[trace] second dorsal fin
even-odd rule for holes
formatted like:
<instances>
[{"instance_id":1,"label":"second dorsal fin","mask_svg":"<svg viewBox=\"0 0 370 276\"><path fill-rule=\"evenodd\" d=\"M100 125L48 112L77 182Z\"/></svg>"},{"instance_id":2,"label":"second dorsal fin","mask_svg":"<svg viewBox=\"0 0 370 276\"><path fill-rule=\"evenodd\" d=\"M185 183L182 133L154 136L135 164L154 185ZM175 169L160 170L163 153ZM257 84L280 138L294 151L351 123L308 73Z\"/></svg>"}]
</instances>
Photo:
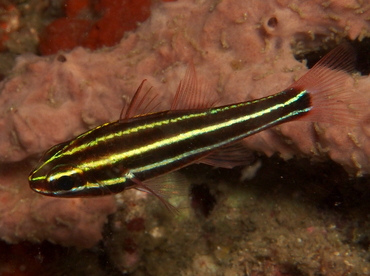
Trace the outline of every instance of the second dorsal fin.
<instances>
[{"instance_id":1,"label":"second dorsal fin","mask_svg":"<svg viewBox=\"0 0 370 276\"><path fill-rule=\"evenodd\" d=\"M170 110L183 110L196 109L209 108L215 105L216 100L208 99L205 97L207 96L204 90L206 86L198 80L193 61L188 66L184 77L179 84L174 98Z\"/></svg>"}]
</instances>

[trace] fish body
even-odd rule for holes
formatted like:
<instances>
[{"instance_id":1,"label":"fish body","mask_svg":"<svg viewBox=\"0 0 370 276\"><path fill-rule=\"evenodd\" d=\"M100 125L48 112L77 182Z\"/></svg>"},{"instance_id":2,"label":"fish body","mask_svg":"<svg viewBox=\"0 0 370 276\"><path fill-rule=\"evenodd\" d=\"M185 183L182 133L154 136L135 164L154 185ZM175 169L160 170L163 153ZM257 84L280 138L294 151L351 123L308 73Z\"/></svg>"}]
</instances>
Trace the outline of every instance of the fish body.
<instances>
[{"instance_id":1,"label":"fish body","mask_svg":"<svg viewBox=\"0 0 370 276\"><path fill-rule=\"evenodd\" d=\"M44 155L40 165L28 176L31 189L44 195L66 197L96 196L118 193L130 188L134 188L150 192L160 197L150 185L150 180L194 163L201 162L218 165L231 163L240 164L247 158L232 150L239 141L258 132L279 124L297 119L332 121L336 119L335 114L347 115L346 110L338 106L344 102L340 100L342 94L341 88L344 72L351 68L352 51L345 45L337 48L299 80L286 89L276 94L261 99L216 107L196 108L191 103L187 108L179 109L172 107L170 110L129 117L126 112L126 117L117 121L104 124L86 132L71 140L55 146ZM177 101L194 102L194 96L187 96L188 90L194 90L195 85L188 85L195 80L191 75L176 93ZM216 160L222 158L227 160ZM339 100L333 96L338 96Z\"/></svg>"}]
</instances>

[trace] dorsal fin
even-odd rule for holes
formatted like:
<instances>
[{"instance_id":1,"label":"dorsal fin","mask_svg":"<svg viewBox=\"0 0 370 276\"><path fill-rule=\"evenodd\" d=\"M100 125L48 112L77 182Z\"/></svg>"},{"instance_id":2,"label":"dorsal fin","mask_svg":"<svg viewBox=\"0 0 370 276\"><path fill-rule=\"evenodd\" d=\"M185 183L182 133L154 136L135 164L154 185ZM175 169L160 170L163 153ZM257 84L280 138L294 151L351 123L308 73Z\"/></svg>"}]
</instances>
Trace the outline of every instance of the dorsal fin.
<instances>
[{"instance_id":1,"label":"dorsal fin","mask_svg":"<svg viewBox=\"0 0 370 276\"><path fill-rule=\"evenodd\" d=\"M204 90L204 85L198 81L198 80L193 62L190 62L185 73L185 77L181 80L179 84L174 98L170 110L185 110L194 109L209 108L215 105L216 101L211 99L212 100L206 99L206 95Z\"/></svg>"},{"instance_id":2,"label":"dorsal fin","mask_svg":"<svg viewBox=\"0 0 370 276\"><path fill-rule=\"evenodd\" d=\"M150 97L150 92L152 91L152 87L149 88L141 98L140 97L141 94L143 89L142 89L146 79L144 79L139 86L136 91L129 105L127 107L126 103L121 110L120 119L121 122L133 117L144 114L151 113L159 104L160 103L155 104L154 101L157 98L158 94L156 94Z\"/></svg>"}]
</instances>

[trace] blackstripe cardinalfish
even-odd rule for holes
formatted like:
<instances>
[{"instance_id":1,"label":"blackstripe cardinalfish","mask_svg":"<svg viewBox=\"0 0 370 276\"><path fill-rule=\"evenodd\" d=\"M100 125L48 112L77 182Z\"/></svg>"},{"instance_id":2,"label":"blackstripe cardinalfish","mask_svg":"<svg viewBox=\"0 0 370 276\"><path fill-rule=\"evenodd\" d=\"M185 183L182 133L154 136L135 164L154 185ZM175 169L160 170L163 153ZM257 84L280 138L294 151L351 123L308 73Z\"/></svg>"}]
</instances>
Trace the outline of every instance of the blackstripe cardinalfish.
<instances>
[{"instance_id":1,"label":"blackstripe cardinalfish","mask_svg":"<svg viewBox=\"0 0 370 276\"><path fill-rule=\"evenodd\" d=\"M145 98L138 100L143 83L139 87L125 114L117 121L104 124L82 134L71 140L55 146L45 153L40 165L30 173L29 180L30 187L35 191L44 195L60 197L77 197L105 195L118 193L130 188L146 191L155 195L168 207L172 207L161 195L161 188L158 179L162 176L191 164L201 162L223 167L231 167L245 163L249 157L241 148L238 142L251 135L279 124L298 119L302 120L328 122L334 123L344 118L351 125L360 118L351 112L348 106L355 103L354 98L343 87L344 82L348 76L348 72L352 71L355 59L352 47L345 43L332 50L301 78L286 89L276 94L256 100L215 107L206 106L200 99L194 69L190 69L180 84L171 108L166 111L134 115L135 111L142 105Z\"/></svg>"}]
</instances>

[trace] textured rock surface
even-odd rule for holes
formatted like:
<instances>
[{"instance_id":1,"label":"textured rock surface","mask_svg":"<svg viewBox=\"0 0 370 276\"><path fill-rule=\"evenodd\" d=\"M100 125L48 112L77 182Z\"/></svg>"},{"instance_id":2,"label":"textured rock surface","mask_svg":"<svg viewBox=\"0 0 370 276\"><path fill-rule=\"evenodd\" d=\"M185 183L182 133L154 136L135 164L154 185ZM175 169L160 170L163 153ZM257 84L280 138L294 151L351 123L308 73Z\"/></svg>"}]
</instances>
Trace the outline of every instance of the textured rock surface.
<instances>
[{"instance_id":1,"label":"textured rock surface","mask_svg":"<svg viewBox=\"0 0 370 276\"><path fill-rule=\"evenodd\" d=\"M48 239L65 245L92 246L100 237L100 231L106 215L114 211L114 200L110 197L95 199L61 199L47 198L34 194L28 190L27 173L34 165L40 154L53 145L71 138L83 131L102 123L117 119L124 102L129 100L141 80L146 78L160 96L163 103L169 103L189 61L194 60L198 74L207 80L208 89L217 91L222 102L234 102L257 98L274 93L286 87L307 70L304 65L294 59L290 43L295 43L295 51L305 50L320 46L329 39L346 36L352 39L367 36L369 28L368 21L370 11L363 5L346 1L265 1L180 1L167 3L157 3L153 8L151 17L134 33L128 34L117 47L92 53L80 48L71 52L49 57L23 56L19 57L11 77L1 83L0 106L0 160L3 168L0 173L1 189L0 196L6 204L1 205L0 236L11 242L24 238L34 240ZM370 149L367 138L370 134L368 122L364 121L363 127L349 131L342 127L321 124L315 125L300 122L290 123L254 136L246 140L246 146L270 155L278 151L284 159L296 155L306 155L321 159L329 157L352 172L365 173L370 171L369 161ZM366 98L370 97L367 91L370 79L363 77L356 82L355 88L364 92ZM21 232L16 224L12 221L22 222ZM89 229L89 235L78 229Z\"/></svg>"},{"instance_id":2,"label":"textured rock surface","mask_svg":"<svg viewBox=\"0 0 370 276\"><path fill-rule=\"evenodd\" d=\"M303 161L292 160L286 163L275 157L260 160L263 165L254 178L241 184L238 180L236 171L226 170L215 170L211 168L196 166L187 169L188 180L198 188L198 192L192 192L192 208L182 208L179 216L174 218L167 212L162 212L160 203L153 197L144 197L136 191L129 191L120 197L123 202L110 221L110 233L106 240L106 249L112 262L123 272L133 272L129 275L242 275L265 276L285 275L290 276L325 275L370 275L369 252L368 248L369 228L368 216L369 204L366 193L358 194L365 186L355 188L356 181L349 182L346 178L346 173L341 167L324 163L309 164L308 160ZM183 197L175 201L182 206L188 206ZM212 207L210 197L217 204ZM204 211L209 208L206 217Z\"/></svg>"}]
</instances>

